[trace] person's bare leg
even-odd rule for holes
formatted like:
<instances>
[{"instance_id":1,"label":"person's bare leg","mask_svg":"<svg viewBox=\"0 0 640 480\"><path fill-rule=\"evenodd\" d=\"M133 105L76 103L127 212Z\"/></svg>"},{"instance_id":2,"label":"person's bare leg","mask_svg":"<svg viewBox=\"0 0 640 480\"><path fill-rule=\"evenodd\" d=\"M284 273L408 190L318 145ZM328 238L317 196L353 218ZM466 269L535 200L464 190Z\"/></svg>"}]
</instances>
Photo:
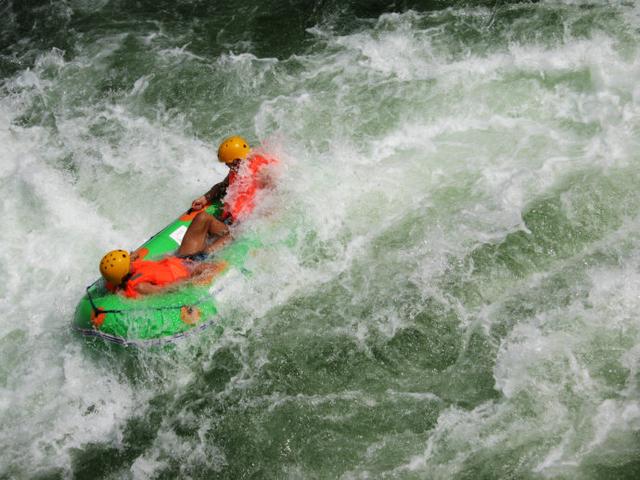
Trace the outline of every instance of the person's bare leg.
<instances>
[{"instance_id":1,"label":"person's bare leg","mask_svg":"<svg viewBox=\"0 0 640 480\"><path fill-rule=\"evenodd\" d=\"M227 237L229 233L228 227L208 213L202 212L195 217L186 232L177 254L181 256L193 255L202 252L209 251L207 247L207 240L209 236L216 236L221 238L216 239L215 243L222 238Z\"/></svg>"},{"instance_id":2,"label":"person's bare leg","mask_svg":"<svg viewBox=\"0 0 640 480\"><path fill-rule=\"evenodd\" d=\"M219 237L204 248L204 253L212 253L217 251L222 248L232 240L232 236L228 233Z\"/></svg>"}]
</instances>

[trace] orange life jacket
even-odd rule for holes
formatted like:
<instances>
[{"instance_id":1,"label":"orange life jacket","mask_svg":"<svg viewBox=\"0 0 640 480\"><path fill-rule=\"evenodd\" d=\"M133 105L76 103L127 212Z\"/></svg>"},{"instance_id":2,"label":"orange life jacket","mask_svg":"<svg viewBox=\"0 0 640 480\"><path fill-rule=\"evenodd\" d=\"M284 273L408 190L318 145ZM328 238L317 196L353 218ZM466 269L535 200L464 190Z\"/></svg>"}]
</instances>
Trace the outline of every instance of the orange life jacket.
<instances>
[{"instance_id":1,"label":"orange life jacket","mask_svg":"<svg viewBox=\"0 0 640 480\"><path fill-rule=\"evenodd\" d=\"M242 166L238 172L234 171L230 172L229 177L229 185L227 189L227 194L224 200L223 219L230 216L234 221L251 213L255 207L254 203L255 197L260 187L258 175L261 169L267 165L275 163L275 159L256 154L247 159L247 164Z\"/></svg>"},{"instance_id":2,"label":"orange life jacket","mask_svg":"<svg viewBox=\"0 0 640 480\"><path fill-rule=\"evenodd\" d=\"M146 261L140 259L132 262L132 274L125 284L122 290L125 296L131 298L137 298L140 294L136 291L136 286L143 283L149 283L158 286L165 286L190 277L190 272L182 259L175 257L168 257L158 261Z\"/></svg>"}]
</instances>

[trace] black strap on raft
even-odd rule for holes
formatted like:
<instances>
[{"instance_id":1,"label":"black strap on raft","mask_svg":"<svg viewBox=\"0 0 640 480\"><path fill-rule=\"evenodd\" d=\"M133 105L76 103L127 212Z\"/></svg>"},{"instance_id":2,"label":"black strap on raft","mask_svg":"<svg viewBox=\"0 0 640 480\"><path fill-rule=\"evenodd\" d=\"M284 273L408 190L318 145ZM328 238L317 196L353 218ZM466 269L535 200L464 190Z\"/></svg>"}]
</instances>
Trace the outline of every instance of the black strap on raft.
<instances>
[{"instance_id":1,"label":"black strap on raft","mask_svg":"<svg viewBox=\"0 0 640 480\"><path fill-rule=\"evenodd\" d=\"M86 287L86 294L89 301L94 314L99 315L97 314L116 313L122 313L122 310L107 310L100 308L96 306L91 295L90 289L96 285L97 281L92 284Z\"/></svg>"}]
</instances>

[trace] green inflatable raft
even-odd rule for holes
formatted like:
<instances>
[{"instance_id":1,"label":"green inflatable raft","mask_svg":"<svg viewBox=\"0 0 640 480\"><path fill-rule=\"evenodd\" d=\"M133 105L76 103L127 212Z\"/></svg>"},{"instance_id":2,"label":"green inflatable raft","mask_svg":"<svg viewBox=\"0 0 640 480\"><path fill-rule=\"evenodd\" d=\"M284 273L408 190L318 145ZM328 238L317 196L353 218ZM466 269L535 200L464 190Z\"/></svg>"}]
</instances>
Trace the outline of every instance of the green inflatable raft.
<instances>
[{"instance_id":1,"label":"green inflatable raft","mask_svg":"<svg viewBox=\"0 0 640 480\"><path fill-rule=\"evenodd\" d=\"M102 277L86 288L86 292L76 309L73 324L74 329L84 336L101 338L107 341L123 345L157 345L171 342L212 326L221 329L215 297L210 293L211 283L219 280L220 276L207 284L186 283L178 289L164 293L132 299L110 292L105 286ZM155 235L139 247L138 251L144 251L146 260L155 260L173 252L178 248L187 229L197 212L187 212ZM235 269L244 272L243 265L250 250L258 244L245 238L235 241L215 256L215 261L227 261L227 267L222 276ZM206 208L207 212L216 215L219 211L221 205L212 205Z\"/></svg>"}]
</instances>

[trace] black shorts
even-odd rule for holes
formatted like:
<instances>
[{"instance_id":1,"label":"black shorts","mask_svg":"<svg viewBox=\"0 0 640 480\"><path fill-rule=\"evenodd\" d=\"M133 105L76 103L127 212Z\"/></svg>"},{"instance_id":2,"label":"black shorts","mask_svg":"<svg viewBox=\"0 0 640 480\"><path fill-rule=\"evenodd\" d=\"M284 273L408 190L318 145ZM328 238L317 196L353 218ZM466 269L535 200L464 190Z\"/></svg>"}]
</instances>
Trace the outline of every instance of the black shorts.
<instances>
[{"instance_id":1,"label":"black shorts","mask_svg":"<svg viewBox=\"0 0 640 480\"><path fill-rule=\"evenodd\" d=\"M204 252L194 253L196 254L186 255L176 255L176 257L185 260L187 260L195 262L202 262L206 260L208 256L208 254Z\"/></svg>"},{"instance_id":2,"label":"black shorts","mask_svg":"<svg viewBox=\"0 0 640 480\"><path fill-rule=\"evenodd\" d=\"M222 218L222 215L221 215L217 217L217 219L226 225L229 226L233 223L233 219L230 215L225 218Z\"/></svg>"}]
</instances>

